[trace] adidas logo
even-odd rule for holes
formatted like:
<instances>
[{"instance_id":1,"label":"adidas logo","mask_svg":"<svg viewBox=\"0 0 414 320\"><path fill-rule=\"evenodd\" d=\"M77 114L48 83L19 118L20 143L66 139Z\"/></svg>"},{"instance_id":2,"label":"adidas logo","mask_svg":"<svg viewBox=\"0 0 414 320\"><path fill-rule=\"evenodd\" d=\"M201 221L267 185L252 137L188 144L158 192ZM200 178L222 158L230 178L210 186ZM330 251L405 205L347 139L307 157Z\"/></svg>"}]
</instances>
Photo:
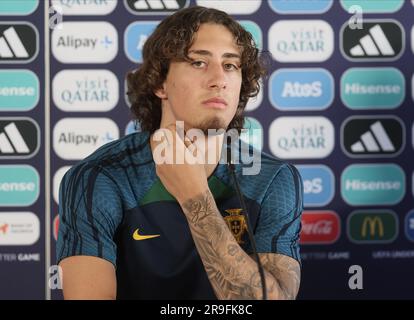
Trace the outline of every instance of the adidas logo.
<instances>
[{"instance_id":1,"label":"adidas logo","mask_svg":"<svg viewBox=\"0 0 414 320\"><path fill-rule=\"evenodd\" d=\"M352 61L357 60L369 61L386 60L397 60L402 53L404 48L404 38L403 30L397 22L386 21L384 22L365 22L363 29L351 29L347 24L342 28L341 37L341 50L345 57Z\"/></svg>"},{"instance_id":2,"label":"adidas logo","mask_svg":"<svg viewBox=\"0 0 414 320\"><path fill-rule=\"evenodd\" d=\"M30 120L20 120L10 121L0 120L0 158L26 158L34 154L37 150L39 146L39 129L37 124Z\"/></svg>"},{"instance_id":3,"label":"adidas logo","mask_svg":"<svg viewBox=\"0 0 414 320\"><path fill-rule=\"evenodd\" d=\"M342 131L342 136L344 151L352 157L367 156L394 156L402 150L404 143L404 129L403 124L399 119L394 117L378 119L363 117L351 117L351 119L346 121Z\"/></svg>"},{"instance_id":4,"label":"adidas logo","mask_svg":"<svg viewBox=\"0 0 414 320\"><path fill-rule=\"evenodd\" d=\"M3 34L4 36L0 38L0 57L5 58L11 58L15 57L20 58L28 58L29 55L19 37L16 32L16 30L12 27L6 29Z\"/></svg>"},{"instance_id":5,"label":"adidas logo","mask_svg":"<svg viewBox=\"0 0 414 320\"><path fill-rule=\"evenodd\" d=\"M0 23L0 62L29 62L34 59L37 54L38 48L38 35L36 30L29 24L24 23L11 25L9 24Z\"/></svg>"},{"instance_id":6,"label":"adidas logo","mask_svg":"<svg viewBox=\"0 0 414 320\"><path fill-rule=\"evenodd\" d=\"M127 8L131 10L133 13L144 14L150 13L151 11L155 11L158 13L168 13L173 12L188 6L190 1L186 0L126 0Z\"/></svg>"},{"instance_id":7,"label":"adidas logo","mask_svg":"<svg viewBox=\"0 0 414 320\"><path fill-rule=\"evenodd\" d=\"M360 44L357 45L350 49L350 54L353 56L362 56L366 55L371 56L377 56L381 55L386 56L391 56L396 55L392 47L384 33L380 25L376 25L369 30L370 34L367 35L360 39Z\"/></svg>"},{"instance_id":8,"label":"adidas logo","mask_svg":"<svg viewBox=\"0 0 414 320\"><path fill-rule=\"evenodd\" d=\"M380 121L376 122L370 126L370 131L365 132L361 137L359 141L351 145L351 151L356 153L365 152L377 152L381 151L390 152L395 152L395 147L390 139Z\"/></svg>"},{"instance_id":9,"label":"adidas logo","mask_svg":"<svg viewBox=\"0 0 414 320\"><path fill-rule=\"evenodd\" d=\"M180 7L177 1L173 0L163 0L165 1L157 0L151 0L147 1L143 0L139 0L134 3L134 8L139 10L146 9L161 10L163 9L178 10Z\"/></svg>"}]
</instances>

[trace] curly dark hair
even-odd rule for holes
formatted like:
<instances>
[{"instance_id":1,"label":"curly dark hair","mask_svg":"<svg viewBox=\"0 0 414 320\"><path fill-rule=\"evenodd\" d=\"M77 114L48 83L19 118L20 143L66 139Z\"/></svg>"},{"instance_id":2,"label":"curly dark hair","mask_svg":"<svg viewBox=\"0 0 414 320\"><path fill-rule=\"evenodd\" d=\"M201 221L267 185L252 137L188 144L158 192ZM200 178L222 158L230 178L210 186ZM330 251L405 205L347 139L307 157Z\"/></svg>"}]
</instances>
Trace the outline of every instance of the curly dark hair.
<instances>
[{"instance_id":1,"label":"curly dark hair","mask_svg":"<svg viewBox=\"0 0 414 320\"><path fill-rule=\"evenodd\" d=\"M266 75L265 61L259 55L259 51L255 46L252 35L248 32L237 22L225 12L219 10L197 6L193 6L179 11L163 20L147 40L143 48L143 62L137 70L127 73L128 98L131 104L131 111L140 124L142 131L148 131L152 133L159 128L161 120L161 99L156 96L154 92L161 87L167 75L171 61L189 61L188 51L194 40L194 36L201 24L208 23L223 25L233 34L237 44L241 50L241 59L242 81L239 102L236 113L229 125L228 129L236 129L240 132L243 127L244 121L243 111L249 98L256 96L260 89L260 79Z\"/></svg>"}]
</instances>

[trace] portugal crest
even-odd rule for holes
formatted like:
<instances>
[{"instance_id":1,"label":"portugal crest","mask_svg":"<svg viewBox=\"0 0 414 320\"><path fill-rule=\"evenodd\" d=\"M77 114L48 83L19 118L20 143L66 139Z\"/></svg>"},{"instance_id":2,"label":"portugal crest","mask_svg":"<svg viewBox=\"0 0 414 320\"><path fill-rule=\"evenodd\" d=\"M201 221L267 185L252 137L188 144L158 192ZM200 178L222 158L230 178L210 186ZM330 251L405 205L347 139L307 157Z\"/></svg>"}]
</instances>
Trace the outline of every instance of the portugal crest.
<instances>
[{"instance_id":1,"label":"portugal crest","mask_svg":"<svg viewBox=\"0 0 414 320\"><path fill-rule=\"evenodd\" d=\"M237 209L228 209L224 211L230 215L224 217L225 220L230 230L238 243L239 244L243 244L242 237L247 230L247 226L246 222L245 217L242 213L241 214L242 210L241 208Z\"/></svg>"}]
</instances>

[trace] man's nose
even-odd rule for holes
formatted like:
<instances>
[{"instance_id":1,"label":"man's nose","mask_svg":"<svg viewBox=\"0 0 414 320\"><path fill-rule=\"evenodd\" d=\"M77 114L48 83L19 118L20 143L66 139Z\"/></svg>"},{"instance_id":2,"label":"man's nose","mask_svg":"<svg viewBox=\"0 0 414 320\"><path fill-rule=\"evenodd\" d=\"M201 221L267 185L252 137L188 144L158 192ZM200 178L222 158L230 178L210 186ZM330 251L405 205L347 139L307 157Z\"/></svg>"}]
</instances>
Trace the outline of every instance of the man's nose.
<instances>
[{"instance_id":1,"label":"man's nose","mask_svg":"<svg viewBox=\"0 0 414 320\"><path fill-rule=\"evenodd\" d=\"M208 87L211 88L215 88L224 89L228 86L227 85L226 75L222 65L220 64L210 64L209 68L209 72Z\"/></svg>"}]
</instances>

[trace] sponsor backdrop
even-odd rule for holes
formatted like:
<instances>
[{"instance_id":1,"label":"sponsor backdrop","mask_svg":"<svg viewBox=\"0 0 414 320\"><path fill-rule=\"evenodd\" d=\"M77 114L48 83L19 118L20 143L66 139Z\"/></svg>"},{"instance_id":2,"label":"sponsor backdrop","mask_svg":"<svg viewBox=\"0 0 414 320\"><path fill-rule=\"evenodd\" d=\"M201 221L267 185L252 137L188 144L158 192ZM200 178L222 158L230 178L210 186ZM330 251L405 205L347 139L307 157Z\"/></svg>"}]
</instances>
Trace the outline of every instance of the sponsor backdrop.
<instances>
[{"instance_id":1,"label":"sponsor backdrop","mask_svg":"<svg viewBox=\"0 0 414 320\"><path fill-rule=\"evenodd\" d=\"M303 274L299 299L338 298L413 298L414 238L413 178L414 52L414 1L394 0L268 0L215 1L211 0L90 0L16 1L2 0L0 7L0 298L61 299L55 274L55 244L58 225L58 187L64 173L74 164L104 144L139 129L130 120L129 106L125 94L125 74L142 63L141 49L148 36L165 16L181 8L196 4L222 9L236 18L254 37L258 47L271 55L271 66L261 94L248 104L246 125L251 131L245 138L262 150L297 165L304 181L305 206L301 235ZM363 270L357 282L352 270ZM51 6L59 7L63 14L60 18Z\"/></svg>"}]
</instances>

